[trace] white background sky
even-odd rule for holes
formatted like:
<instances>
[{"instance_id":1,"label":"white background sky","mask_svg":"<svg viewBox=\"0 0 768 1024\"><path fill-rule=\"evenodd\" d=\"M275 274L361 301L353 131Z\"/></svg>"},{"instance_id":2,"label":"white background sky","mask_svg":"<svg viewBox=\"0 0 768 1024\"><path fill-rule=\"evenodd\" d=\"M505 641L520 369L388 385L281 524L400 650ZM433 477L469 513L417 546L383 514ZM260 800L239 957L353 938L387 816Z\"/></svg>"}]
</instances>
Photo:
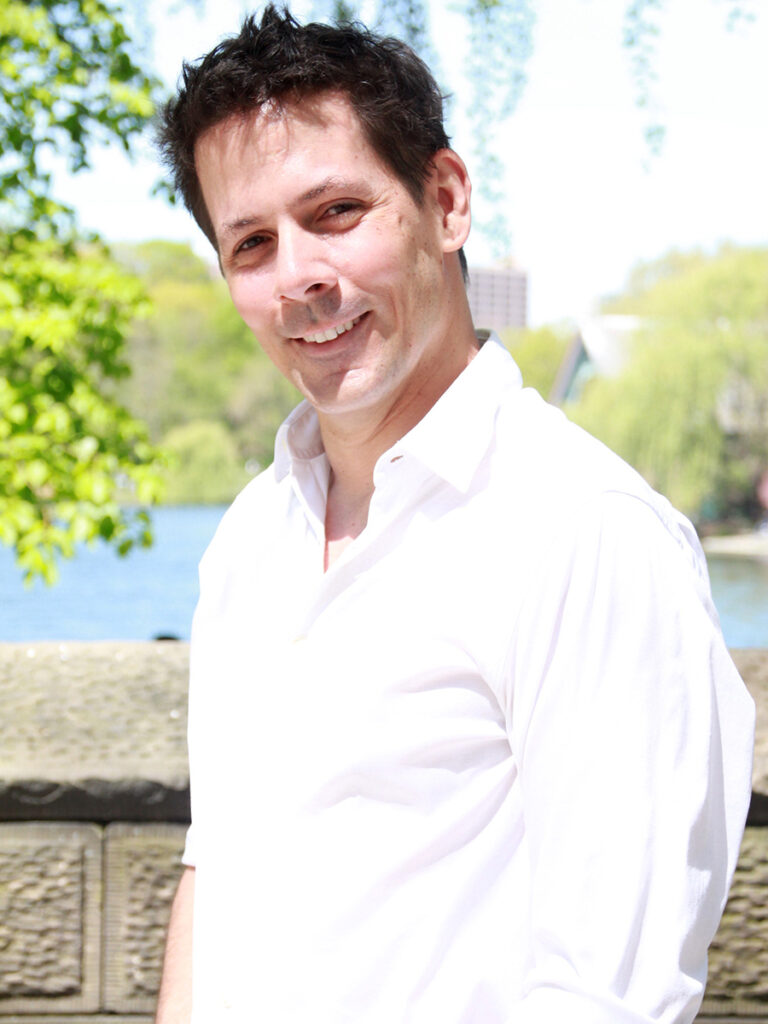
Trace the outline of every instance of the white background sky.
<instances>
[{"instance_id":1,"label":"white background sky","mask_svg":"<svg viewBox=\"0 0 768 1024\"><path fill-rule=\"evenodd\" d=\"M730 32L725 30L728 0L668 0L660 25L657 96L667 133L662 155L649 161L640 115L633 103L628 57L621 45L622 16L627 0L536 0L535 52L528 68L528 84L518 110L498 131L498 149L506 165L506 214L511 227L508 257L529 273L529 320L534 324L574 318L590 311L602 296L620 289L631 267L640 259L654 259L672 248L714 247L722 241L768 245L768 0L756 0L757 20ZM160 171L149 150L132 163L115 150L97 152L93 173L63 181L59 192L79 209L81 222L113 241L166 238L189 241L207 259L213 252L186 213L148 195ZM209 0L204 14L184 6L178 13L153 16L156 71L172 85L183 58L194 59L235 29L246 5L238 0ZM459 109L466 94L461 55L462 24L446 2L432 1L432 28L441 56L442 84L455 94ZM470 264L490 265L490 247L478 235L466 246ZM474 172L469 128L459 120L453 143ZM308 6L296 0L292 8L301 15Z\"/></svg>"}]
</instances>

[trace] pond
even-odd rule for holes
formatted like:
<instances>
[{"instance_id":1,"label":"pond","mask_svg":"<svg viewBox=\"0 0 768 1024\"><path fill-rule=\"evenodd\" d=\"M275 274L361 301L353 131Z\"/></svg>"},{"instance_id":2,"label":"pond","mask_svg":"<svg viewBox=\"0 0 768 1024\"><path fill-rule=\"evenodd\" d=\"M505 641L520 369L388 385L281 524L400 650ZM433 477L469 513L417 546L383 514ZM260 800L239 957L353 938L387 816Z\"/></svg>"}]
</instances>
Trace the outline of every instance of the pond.
<instances>
[{"instance_id":1,"label":"pond","mask_svg":"<svg viewBox=\"0 0 768 1024\"><path fill-rule=\"evenodd\" d=\"M151 550L138 550L122 560L101 543L92 549L82 548L74 560L62 563L60 583L50 589L39 582L25 589L9 550L0 547L0 641L85 640L128 639L148 640L163 634L188 640L197 593L197 564L225 509L218 506L176 507L157 508L153 513L156 542ZM768 647L768 561L753 558L712 555L708 558L714 596L727 642L731 647Z\"/></svg>"},{"instance_id":2,"label":"pond","mask_svg":"<svg viewBox=\"0 0 768 1024\"><path fill-rule=\"evenodd\" d=\"M768 560L755 558L709 554L707 558L713 595L727 643L731 647L768 647Z\"/></svg>"}]
</instances>

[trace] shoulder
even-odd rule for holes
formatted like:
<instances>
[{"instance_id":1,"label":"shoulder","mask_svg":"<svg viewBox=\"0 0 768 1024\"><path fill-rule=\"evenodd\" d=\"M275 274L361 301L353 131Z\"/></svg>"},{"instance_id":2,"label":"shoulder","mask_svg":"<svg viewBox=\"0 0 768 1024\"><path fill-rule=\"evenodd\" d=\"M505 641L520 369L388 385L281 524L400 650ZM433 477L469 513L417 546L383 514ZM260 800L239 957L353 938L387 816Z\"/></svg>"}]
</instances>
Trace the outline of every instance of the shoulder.
<instances>
[{"instance_id":1,"label":"shoulder","mask_svg":"<svg viewBox=\"0 0 768 1024\"><path fill-rule=\"evenodd\" d=\"M527 451L514 453L524 534L529 539L531 554L526 566L518 625L519 655L538 637L542 664L556 647L565 648L578 662L594 644L596 663L613 647L627 655L633 650L649 664L683 645L683 639L699 652L712 643L722 646L718 618L712 599L705 557L693 525L621 458L532 393L525 391L506 413L508 420L500 432L501 446L510 449L522 437L532 437Z\"/></svg>"},{"instance_id":2,"label":"shoulder","mask_svg":"<svg viewBox=\"0 0 768 1024\"><path fill-rule=\"evenodd\" d=\"M601 490L622 490L649 498L654 492L638 473L602 443L569 420L561 410L545 402L534 389L525 388L512 394L500 408L497 424L496 439L499 450L512 464L521 477L543 489L568 487L573 497L587 499Z\"/></svg>"},{"instance_id":3,"label":"shoulder","mask_svg":"<svg viewBox=\"0 0 768 1024\"><path fill-rule=\"evenodd\" d=\"M643 603L660 609L681 602L695 604L708 619L716 623L705 560L694 526L628 464L529 389L523 389L500 408L487 483L489 495L485 508L497 527L493 530L501 573L516 582L508 588L517 598L516 605L523 636L533 627L529 615L554 623L567 605L581 616L581 628L593 628L596 621L592 604L597 591L609 594L617 609L640 612Z\"/></svg>"},{"instance_id":4,"label":"shoulder","mask_svg":"<svg viewBox=\"0 0 768 1024\"><path fill-rule=\"evenodd\" d=\"M526 388L512 394L499 410L491 459L491 486L505 490L514 506L514 516L533 533L544 530L558 537L583 538L584 530L599 523L606 529L625 529L653 537L660 532L668 534L685 547L692 546L698 552L699 545L692 525L632 467L598 440L567 419L562 411L548 404L532 389Z\"/></svg>"}]
</instances>

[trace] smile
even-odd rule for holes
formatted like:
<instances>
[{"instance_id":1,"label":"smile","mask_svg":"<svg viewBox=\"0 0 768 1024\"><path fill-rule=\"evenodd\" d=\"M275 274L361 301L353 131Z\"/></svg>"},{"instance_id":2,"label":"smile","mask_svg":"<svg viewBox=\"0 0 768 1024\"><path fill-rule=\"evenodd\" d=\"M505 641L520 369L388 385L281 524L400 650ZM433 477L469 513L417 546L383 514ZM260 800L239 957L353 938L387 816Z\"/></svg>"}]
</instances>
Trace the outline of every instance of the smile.
<instances>
[{"instance_id":1,"label":"smile","mask_svg":"<svg viewBox=\"0 0 768 1024\"><path fill-rule=\"evenodd\" d=\"M363 318L359 316L354 319L316 334L310 334L303 336L301 340L312 343L322 343L331 341L350 330Z\"/></svg>"}]
</instances>

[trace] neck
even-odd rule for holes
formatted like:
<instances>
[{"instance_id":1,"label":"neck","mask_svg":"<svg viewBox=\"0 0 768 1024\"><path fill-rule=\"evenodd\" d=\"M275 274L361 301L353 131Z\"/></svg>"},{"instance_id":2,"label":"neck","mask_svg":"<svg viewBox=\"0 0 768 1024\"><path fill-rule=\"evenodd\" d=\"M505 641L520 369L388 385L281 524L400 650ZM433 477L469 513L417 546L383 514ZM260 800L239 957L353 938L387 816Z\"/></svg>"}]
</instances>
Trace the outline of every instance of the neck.
<instances>
[{"instance_id":1,"label":"neck","mask_svg":"<svg viewBox=\"0 0 768 1024\"><path fill-rule=\"evenodd\" d=\"M373 489L371 469L370 482L368 474L363 472L354 472L340 476L332 469L330 478L326 508L324 566L326 571L343 551L364 529L367 523L369 507Z\"/></svg>"},{"instance_id":2,"label":"neck","mask_svg":"<svg viewBox=\"0 0 768 1024\"><path fill-rule=\"evenodd\" d=\"M331 470L326 510L326 541L325 564L327 568L362 531L367 523L369 505L374 490L373 475L376 464L380 457L421 420L479 351L474 332L462 333L460 343L445 348L444 357L427 377L427 383L405 394L398 394L386 407L351 411L344 414L318 414L322 439Z\"/></svg>"}]
</instances>

